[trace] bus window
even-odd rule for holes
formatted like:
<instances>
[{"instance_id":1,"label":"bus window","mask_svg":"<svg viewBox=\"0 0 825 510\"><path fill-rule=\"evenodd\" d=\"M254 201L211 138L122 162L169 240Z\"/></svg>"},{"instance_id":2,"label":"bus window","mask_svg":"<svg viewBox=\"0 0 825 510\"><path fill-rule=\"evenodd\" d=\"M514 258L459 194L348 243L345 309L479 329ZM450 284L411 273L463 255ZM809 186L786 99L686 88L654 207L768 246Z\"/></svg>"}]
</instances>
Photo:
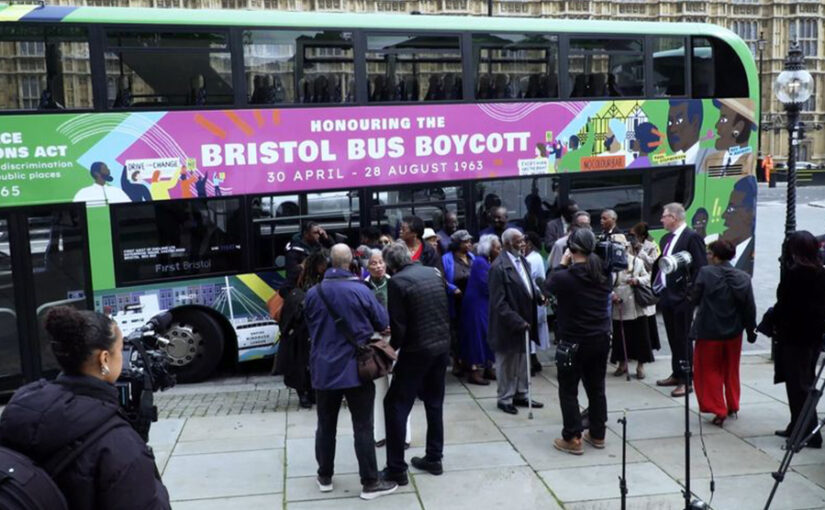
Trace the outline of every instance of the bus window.
<instances>
[{"instance_id":1,"label":"bus window","mask_svg":"<svg viewBox=\"0 0 825 510\"><path fill-rule=\"evenodd\" d=\"M694 182L695 172L692 166L667 168L661 167L650 173L650 193L646 201L647 206L648 222L651 228L662 228L660 219L664 205L674 202L682 203L687 210L690 206L694 197Z\"/></svg>"},{"instance_id":2,"label":"bus window","mask_svg":"<svg viewBox=\"0 0 825 510\"><path fill-rule=\"evenodd\" d=\"M455 36L423 35L368 35L366 60L369 83L369 102L385 102L402 101L406 102L427 101L460 100L463 96L461 53L459 38Z\"/></svg>"},{"instance_id":3,"label":"bus window","mask_svg":"<svg viewBox=\"0 0 825 510\"><path fill-rule=\"evenodd\" d=\"M691 68L692 80L692 95L696 98L703 98L714 97L715 87L715 76L714 69L713 48L709 40L705 38L693 38L693 44Z\"/></svg>"},{"instance_id":4,"label":"bus window","mask_svg":"<svg viewBox=\"0 0 825 510\"><path fill-rule=\"evenodd\" d=\"M491 216L495 208L501 206L507 209L509 222L525 231L534 231L543 239L547 222L557 216L557 207L559 182L558 177L531 176L514 179L504 179L475 182L473 192L476 223L471 231L479 232L492 226Z\"/></svg>"},{"instance_id":5,"label":"bus window","mask_svg":"<svg viewBox=\"0 0 825 510\"><path fill-rule=\"evenodd\" d=\"M168 200L111 206L116 240L115 266L118 285L124 285L173 278L209 275L242 271L242 254L244 249L241 198Z\"/></svg>"},{"instance_id":6,"label":"bus window","mask_svg":"<svg viewBox=\"0 0 825 510\"><path fill-rule=\"evenodd\" d=\"M636 38L613 38L609 39L571 38L568 59L570 97L642 97L644 90L643 40Z\"/></svg>"},{"instance_id":7,"label":"bus window","mask_svg":"<svg viewBox=\"0 0 825 510\"><path fill-rule=\"evenodd\" d=\"M290 103L331 103L354 102L355 96L352 36L351 32L323 31L302 32L292 31L257 30L243 32L244 50L244 63L247 87L248 104L262 105Z\"/></svg>"},{"instance_id":8,"label":"bus window","mask_svg":"<svg viewBox=\"0 0 825 510\"><path fill-rule=\"evenodd\" d=\"M286 246L296 234L300 233L301 227L305 222L312 221L317 223L326 230L331 239L335 240L335 234L342 234L351 245L357 242L360 225L359 206L360 202L358 190L344 190L298 195L279 195L254 197L251 201L251 219L253 224L254 248L254 265L256 269L283 268L283 256L286 252Z\"/></svg>"},{"instance_id":9,"label":"bus window","mask_svg":"<svg viewBox=\"0 0 825 510\"><path fill-rule=\"evenodd\" d=\"M727 43L718 39L695 37L693 41L692 74L693 98L705 98L748 97L748 79L741 60ZM724 79L716 80L716 76L724 77Z\"/></svg>"},{"instance_id":10,"label":"bus window","mask_svg":"<svg viewBox=\"0 0 825 510\"><path fill-rule=\"evenodd\" d=\"M285 254L285 246L300 229L301 213L299 195L279 195L277 196L265 196L252 198L250 202L250 217L252 222L254 265L255 269L270 268L277 265L275 259Z\"/></svg>"},{"instance_id":11,"label":"bus window","mask_svg":"<svg viewBox=\"0 0 825 510\"><path fill-rule=\"evenodd\" d=\"M626 230L642 220L643 198L642 173L630 174L623 172L587 172L570 176L569 198L577 202L579 209L589 212L591 216L591 224L595 231L599 231L598 221L602 210L607 209L613 209L617 214L619 227Z\"/></svg>"},{"instance_id":12,"label":"bus window","mask_svg":"<svg viewBox=\"0 0 825 510\"><path fill-rule=\"evenodd\" d=\"M108 102L110 108L149 107L160 108L180 106L202 107L208 105L226 105L234 103L228 35L223 32L173 32L138 30L133 31L109 30L106 35L106 49L105 53Z\"/></svg>"},{"instance_id":13,"label":"bus window","mask_svg":"<svg viewBox=\"0 0 825 510\"><path fill-rule=\"evenodd\" d=\"M653 96L660 97L685 96L685 73L686 65L685 39L681 37L655 37L652 44L653 70Z\"/></svg>"},{"instance_id":14,"label":"bus window","mask_svg":"<svg viewBox=\"0 0 825 510\"><path fill-rule=\"evenodd\" d=\"M473 38L474 53L476 69L476 99L484 100L554 98L558 96L558 36L507 34L475 34Z\"/></svg>"},{"instance_id":15,"label":"bus window","mask_svg":"<svg viewBox=\"0 0 825 510\"><path fill-rule=\"evenodd\" d=\"M463 199L463 188L459 186L440 186L436 183L428 187L410 187L372 191L371 225L386 226L392 231L392 236L396 237L402 218L409 215L417 216L423 220L426 226L438 231L443 227L444 216L449 212L457 214L460 228L466 228L466 216Z\"/></svg>"},{"instance_id":16,"label":"bus window","mask_svg":"<svg viewBox=\"0 0 825 510\"><path fill-rule=\"evenodd\" d=\"M89 52L86 29L82 27L44 27L30 26L0 26L0 95L0 110L35 110L90 109L93 105Z\"/></svg>"}]
</instances>

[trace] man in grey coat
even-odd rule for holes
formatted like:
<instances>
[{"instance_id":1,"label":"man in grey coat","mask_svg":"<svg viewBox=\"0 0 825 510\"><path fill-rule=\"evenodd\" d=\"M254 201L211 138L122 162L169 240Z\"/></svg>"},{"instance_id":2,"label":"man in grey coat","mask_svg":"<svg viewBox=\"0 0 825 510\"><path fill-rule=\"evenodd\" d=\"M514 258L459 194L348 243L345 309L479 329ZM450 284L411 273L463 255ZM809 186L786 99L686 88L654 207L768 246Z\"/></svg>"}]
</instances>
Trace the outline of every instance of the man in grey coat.
<instances>
[{"instance_id":1,"label":"man in grey coat","mask_svg":"<svg viewBox=\"0 0 825 510\"><path fill-rule=\"evenodd\" d=\"M489 320L488 341L496 356L496 364L498 388L498 408L509 414L517 414L517 407L528 407L528 381L527 348L525 335L529 330L531 338L537 338L537 304L543 304L544 298L530 276L530 266L523 254L525 243L523 234L514 227L504 231L502 235L503 252L492 264L489 274ZM533 401L532 407L541 408L543 404Z\"/></svg>"}]
</instances>

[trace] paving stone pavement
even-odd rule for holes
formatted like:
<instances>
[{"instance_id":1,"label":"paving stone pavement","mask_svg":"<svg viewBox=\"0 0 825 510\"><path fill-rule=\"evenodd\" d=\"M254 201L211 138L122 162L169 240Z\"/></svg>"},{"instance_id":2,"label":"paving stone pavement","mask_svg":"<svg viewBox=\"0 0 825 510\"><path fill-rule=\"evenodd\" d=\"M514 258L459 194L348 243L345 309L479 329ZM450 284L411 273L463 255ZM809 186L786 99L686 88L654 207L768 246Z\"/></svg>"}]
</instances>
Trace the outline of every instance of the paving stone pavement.
<instances>
[{"instance_id":1,"label":"paving stone pavement","mask_svg":"<svg viewBox=\"0 0 825 510\"><path fill-rule=\"evenodd\" d=\"M586 445L584 456L572 456L553 450L552 440L560 434L561 425L555 371L549 363L534 380L535 398L546 404L530 421L524 412L512 417L495 409L494 386L470 386L446 374L444 475L437 477L411 469L411 483L389 496L366 503L357 498L360 488L348 412L340 414L333 493L320 494L315 484L314 433L316 412L299 408L296 395L282 386L278 379L266 376L232 378L196 385L179 386L157 397L165 417L153 426L150 440L175 510L204 509L327 509L414 510L545 509L598 510L620 508L621 427L616 420L628 417L627 474L629 491L627 509L678 509L684 506L681 493L684 482L684 400L671 398L667 388L656 388L655 381L669 372L669 360L661 359L647 366L647 379L630 381L606 375L609 413L607 448L599 451ZM698 416L695 399L691 399L691 489L705 501L710 501L710 470L701 448L699 424L716 481L711 507L717 510L748 510L762 508L773 483L772 475L783 456L782 440L771 434L789 419L782 386L772 386L772 364L760 354L742 358L742 402L738 419L726 421L724 430L709 424L707 415ZM805 449L795 457L785 482L780 486L772 508L787 510L825 509L825 451ZM425 431L424 407L418 402L412 412L412 445L406 456L423 454ZM385 449L377 449L379 467L385 463Z\"/></svg>"}]
</instances>

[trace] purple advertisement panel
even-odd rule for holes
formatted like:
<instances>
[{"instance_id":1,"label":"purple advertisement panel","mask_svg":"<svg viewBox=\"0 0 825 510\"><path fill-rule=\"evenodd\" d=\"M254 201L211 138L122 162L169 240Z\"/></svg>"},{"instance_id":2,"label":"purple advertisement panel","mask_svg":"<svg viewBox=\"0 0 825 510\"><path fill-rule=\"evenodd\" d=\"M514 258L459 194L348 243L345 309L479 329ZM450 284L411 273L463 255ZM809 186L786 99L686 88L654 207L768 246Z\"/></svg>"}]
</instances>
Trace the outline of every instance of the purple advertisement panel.
<instances>
[{"instance_id":1,"label":"purple advertisement panel","mask_svg":"<svg viewBox=\"0 0 825 510\"><path fill-rule=\"evenodd\" d=\"M262 192L309 190L397 184L415 182L417 176L426 181L548 173L553 170L545 150L538 150L555 141L553 130L571 125L586 103L554 103L546 104L415 106L236 111L180 112L167 113L116 158L132 183L148 183L152 199L179 198Z\"/></svg>"},{"instance_id":2,"label":"purple advertisement panel","mask_svg":"<svg viewBox=\"0 0 825 510\"><path fill-rule=\"evenodd\" d=\"M738 99L712 100L631 100L576 102L383 106L160 112L127 112L8 116L8 129L0 128L0 197L7 206L70 200L86 202L91 207L115 203L230 195L381 186L438 181L689 165L713 179L751 176L754 169L756 132L751 101Z\"/></svg>"}]
</instances>

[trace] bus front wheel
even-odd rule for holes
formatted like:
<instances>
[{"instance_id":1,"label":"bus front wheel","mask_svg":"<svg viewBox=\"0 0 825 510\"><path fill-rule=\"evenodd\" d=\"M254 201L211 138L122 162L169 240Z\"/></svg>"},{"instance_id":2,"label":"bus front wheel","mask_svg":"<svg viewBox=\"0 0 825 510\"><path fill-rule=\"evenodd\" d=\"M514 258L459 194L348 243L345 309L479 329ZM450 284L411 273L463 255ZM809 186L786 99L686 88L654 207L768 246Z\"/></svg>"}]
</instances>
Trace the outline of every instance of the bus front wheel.
<instances>
[{"instance_id":1,"label":"bus front wheel","mask_svg":"<svg viewBox=\"0 0 825 510\"><path fill-rule=\"evenodd\" d=\"M166 350L170 358L170 364L177 378L177 382L186 383L198 382L207 378L214 370L222 358L224 346L223 332L217 321L204 312L184 309L173 312L173 322L164 335L170 342Z\"/></svg>"}]
</instances>

